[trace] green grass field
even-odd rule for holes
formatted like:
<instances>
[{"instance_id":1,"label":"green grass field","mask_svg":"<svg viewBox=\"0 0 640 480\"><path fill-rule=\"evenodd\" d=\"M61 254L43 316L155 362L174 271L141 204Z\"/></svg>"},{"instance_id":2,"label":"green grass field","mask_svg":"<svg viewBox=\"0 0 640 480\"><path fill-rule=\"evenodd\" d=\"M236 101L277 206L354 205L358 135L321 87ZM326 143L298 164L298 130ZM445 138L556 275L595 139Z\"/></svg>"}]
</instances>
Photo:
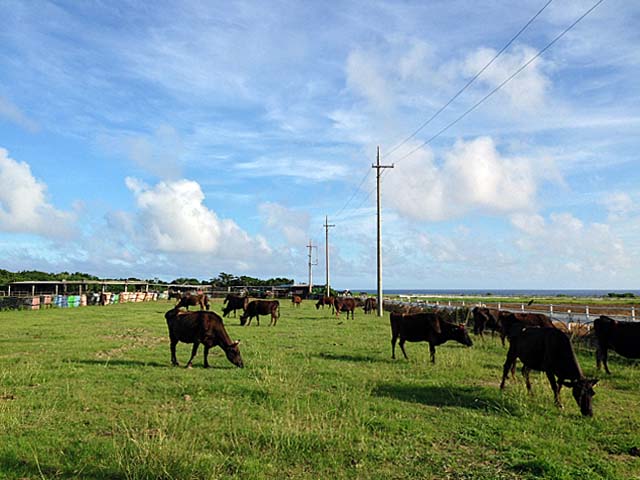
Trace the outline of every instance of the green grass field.
<instances>
[{"instance_id":1,"label":"green grass field","mask_svg":"<svg viewBox=\"0 0 640 480\"><path fill-rule=\"evenodd\" d=\"M164 313L171 305L164 302L36 311L0 312L0 478L194 479L207 478L351 478L374 479L405 478L482 479L517 478L580 479L640 479L640 458L630 455L631 448L640 446L640 366L613 354L610 363L612 376L599 375L593 418L582 417L568 389L563 390L564 411L554 407L551 390L544 374L532 374L534 394L528 396L520 373L501 394L498 388L506 350L494 339L477 340L471 349L449 343L437 348L436 365L429 364L428 344L407 343L408 359L391 360L389 317L364 316L359 308L355 320L338 319L306 302L297 310L283 300L280 320L274 329L264 316L260 326L240 327L238 319L225 320L231 339L240 339L245 369L235 368L216 347L210 354L211 369L202 369L202 349L192 369L172 368ZM596 374L593 353L583 348L577 350L582 367L588 377ZM178 344L178 358L184 366L190 352L190 345ZM212 307L220 313L220 302Z\"/></svg>"}]
</instances>

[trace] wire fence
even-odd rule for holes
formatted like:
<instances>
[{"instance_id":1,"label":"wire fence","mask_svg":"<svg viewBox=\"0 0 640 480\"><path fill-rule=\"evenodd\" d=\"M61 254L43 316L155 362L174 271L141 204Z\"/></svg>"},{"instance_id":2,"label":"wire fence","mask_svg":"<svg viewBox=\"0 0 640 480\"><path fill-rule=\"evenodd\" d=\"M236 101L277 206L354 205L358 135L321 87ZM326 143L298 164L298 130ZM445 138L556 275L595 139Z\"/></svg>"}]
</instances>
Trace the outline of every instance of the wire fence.
<instances>
[{"instance_id":1,"label":"wire fence","mask_svg":"<svg viewBox=\"0 0 640 480\"><path fill-rule=\"evenodd\" d=\"M599 316L604 315L618 320L629 321L639 321L640 305L615 305L611 304L603 305L591 304L559 303L548 304L536 303L504 302L500 301L494 302L487 300L480 301L457 300L436 300L423 298L419 296L410 296L400 295L398 302L409 306L424 307L471 308L479 306L514 312L531 313L542 313L548 315L551 319L567 323L573 322L591 324Z\"/></svg>"}]
</instances>

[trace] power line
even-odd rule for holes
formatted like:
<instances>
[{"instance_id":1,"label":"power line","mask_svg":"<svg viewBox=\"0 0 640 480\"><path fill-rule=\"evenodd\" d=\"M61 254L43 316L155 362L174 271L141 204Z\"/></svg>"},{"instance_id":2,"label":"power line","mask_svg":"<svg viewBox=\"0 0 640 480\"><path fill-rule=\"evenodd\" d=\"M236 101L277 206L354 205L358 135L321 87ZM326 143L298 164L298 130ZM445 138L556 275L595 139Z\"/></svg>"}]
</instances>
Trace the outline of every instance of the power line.
<instances>
[{"instance_id":1,"label":"power line","mask_svg":"<svg viewBox=\"0 0 640 480\"><path fill-rule=\"evenodd\" d=\"M420 145L406 154L396 161L396 164L410 156L417 151L430 143L464 118L493 95L514 78L530 64L538 58L574 27L605 0L599 0L590 8L535 55L495 88L462 114Z\"/></svg>"},{"instance_id":2,"label":"power line","mask_svg":"<svg viewBox=\"0 0 640 480\"><path fill-rule=\"evenodd\" d=\"M546 4L509 40L495 56L474 75L455 95L429 118L423 123L410 135L390 149L384 156L385 159L394 152L411 139L432 121L446 108L462 94L506 49L507 49L550 4L554 0L548 0Z\"/></svg>"},{"instance_id":3,"label":"power line","mask_svg":"<svg viewBox=\"0 0 640 480\"><path fill-rule=\"evenodd\" d=\"M360 190L361 187L371 172L371 170L367 170L366 174L364 176L356 188L351 196L339 211L332 216L334 217L338 217L346 208Z\"/></svg>"}]
</instances>

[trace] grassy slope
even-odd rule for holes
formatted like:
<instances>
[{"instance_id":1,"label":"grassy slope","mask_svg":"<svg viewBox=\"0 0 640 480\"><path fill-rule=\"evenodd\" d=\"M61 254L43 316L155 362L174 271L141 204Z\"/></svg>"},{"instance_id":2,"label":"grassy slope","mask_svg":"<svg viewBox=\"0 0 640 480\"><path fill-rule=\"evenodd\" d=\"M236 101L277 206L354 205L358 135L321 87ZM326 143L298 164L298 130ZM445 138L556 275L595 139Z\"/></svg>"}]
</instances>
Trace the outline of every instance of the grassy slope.
<instances>
[{"instance_id":1,"label":"grassy slope","mask_svg":"<svg viewBox=\"0 0 640 480\"><path fill-rule=\"evenodd\" d=\"M230 478L424 478L640 478L640 459L627 454L631 446L640 446L639 367L615 356L610 362L614 374L598 384L593 419L582 418L568 390L563 390L564 411L554 408L550 389L544 375L532 375L534 396L527 395L520 374L501 394L498 387L505 351L494 338L478 341L470 350L453 343L438 347L436 366L429 364L427 344L406 344L410 360L390 360L389 320L363 315L359 308L354 321L333 318L305 302L299 311L284 301L278 326L240 327L233 317L225 323L232 338L242 340L241 348L246 368L238 369L230 364L219 349L212 350L210 370L203 369L201 351L192 370L170 367L168 341L163 314L169 305L161 302L46 311L0 312L0 478ZM595 373L593 354L580 350L581 365L588 375ZM191 347L180 343L177 357L185 364Z\"/></svg>"}]
</instances>

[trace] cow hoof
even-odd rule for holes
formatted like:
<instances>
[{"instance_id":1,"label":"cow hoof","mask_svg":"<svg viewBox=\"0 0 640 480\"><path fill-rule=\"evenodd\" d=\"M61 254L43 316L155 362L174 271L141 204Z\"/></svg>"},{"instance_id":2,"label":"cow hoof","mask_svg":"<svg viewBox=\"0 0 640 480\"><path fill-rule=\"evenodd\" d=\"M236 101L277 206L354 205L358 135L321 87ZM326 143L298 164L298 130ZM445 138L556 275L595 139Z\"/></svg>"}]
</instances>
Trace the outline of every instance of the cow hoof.
<instances>
[{"instance_id":1,"label":"cow hoof","mask_svg":"<svg viewBox=\"0 0 640 480\"><path fill-rule=\"evenodd\" d=\"M189 364L184 368L188 369L192 369L193 368L191 364Z\"/></svg>"}]
</instances>

